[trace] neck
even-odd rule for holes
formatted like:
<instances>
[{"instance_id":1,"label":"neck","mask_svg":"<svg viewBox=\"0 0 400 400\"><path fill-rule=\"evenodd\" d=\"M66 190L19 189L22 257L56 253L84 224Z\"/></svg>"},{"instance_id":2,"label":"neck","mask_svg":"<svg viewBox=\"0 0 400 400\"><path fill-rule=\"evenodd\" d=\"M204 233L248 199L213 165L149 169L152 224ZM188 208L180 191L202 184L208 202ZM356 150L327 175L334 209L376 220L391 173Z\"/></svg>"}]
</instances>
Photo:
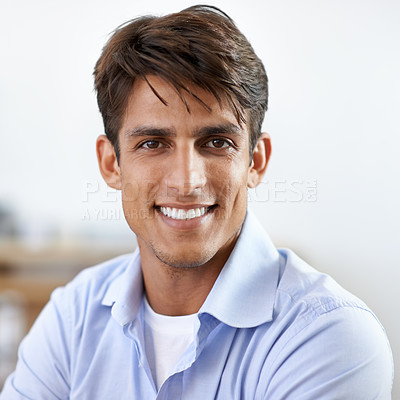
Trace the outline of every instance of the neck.
<instances>
[{"instance_id":1,"label":"neck","mask_svg":"<svg viewBox=\"0 0 400 400\"><path fill-rule=\"evenodd\" d=\"M236 241L233 241L229 247L228 251L223 254L217 254L210 260L206 263L198 267L191 267L187 268L177 267L172 267L159 260L150 250L147 246L139 243L144 283L147 299L153 310L157 313L172 316L177 316L193 314L198 312L212 288L232 250Z\"/></svg>"}]
</instances>

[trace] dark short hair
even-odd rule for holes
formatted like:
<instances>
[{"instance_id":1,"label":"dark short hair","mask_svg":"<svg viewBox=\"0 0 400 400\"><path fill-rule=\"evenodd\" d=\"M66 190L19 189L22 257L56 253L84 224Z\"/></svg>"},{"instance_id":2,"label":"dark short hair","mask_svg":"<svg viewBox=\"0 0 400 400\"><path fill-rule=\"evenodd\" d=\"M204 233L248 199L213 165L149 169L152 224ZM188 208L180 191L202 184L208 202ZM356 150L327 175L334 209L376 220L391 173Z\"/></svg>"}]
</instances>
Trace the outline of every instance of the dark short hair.
<instances>
[{"instance_id":1,"label":"dark short hair","mask_svg":"<svg viewBox=\"0 0 400 400\"><path fill-rule=\"evenodd\" d=\"M94 70L95 86L99 108L102 115L106 134L113 145L119 158L118 133L121 127L129 96L136 78L144 79L161 102L167 104L146 79L146 75L155 75L169 82L175 88L190 113L184 94L190 94L205 107L210 108L191 92L188 83L193 84L212 93L219 102L226 100L233 112L239 124L245 123L249 125L250 140L251 153L261 133L261 127L267 107L268 97L268 84L267 77L263 64L244 35L240 32L231 18L216 7L199 5L190 7L180 12L160 17L146 16L131 20L117 28L105 46Z\"/></svg>"}]
</instances>

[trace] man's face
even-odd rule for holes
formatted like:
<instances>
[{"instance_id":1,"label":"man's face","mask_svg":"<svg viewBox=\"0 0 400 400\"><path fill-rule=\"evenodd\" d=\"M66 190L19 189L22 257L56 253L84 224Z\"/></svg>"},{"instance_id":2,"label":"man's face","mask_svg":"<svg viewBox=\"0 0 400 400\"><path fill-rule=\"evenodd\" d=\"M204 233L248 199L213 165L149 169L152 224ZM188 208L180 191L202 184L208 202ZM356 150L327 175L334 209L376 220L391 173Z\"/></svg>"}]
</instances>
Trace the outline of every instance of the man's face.
<instances>
[{"instance_id":1,"label":"man's face","mask_svg":"<svg viewBox=\"0 0 400 400\"><path fill-rule=\"evenodd\" d=\"M189 95L184 96L190 108L190 114L182 101L170 84L155 76L147 76L149 82L167 103L163 105L144 80L136 80L119 134L120 156L118 172L122 194L124 214L130 227L136 234L142 256L155 257L173 267L194 267L202 265L216 257L227 258L238 235L246 213L247 189L249 170L249 134L247 125L239 126L233 113L226 104L221 107L213 95L197 87L189 87L212 111L208 110Z\"/></svg>"}]
</instances>

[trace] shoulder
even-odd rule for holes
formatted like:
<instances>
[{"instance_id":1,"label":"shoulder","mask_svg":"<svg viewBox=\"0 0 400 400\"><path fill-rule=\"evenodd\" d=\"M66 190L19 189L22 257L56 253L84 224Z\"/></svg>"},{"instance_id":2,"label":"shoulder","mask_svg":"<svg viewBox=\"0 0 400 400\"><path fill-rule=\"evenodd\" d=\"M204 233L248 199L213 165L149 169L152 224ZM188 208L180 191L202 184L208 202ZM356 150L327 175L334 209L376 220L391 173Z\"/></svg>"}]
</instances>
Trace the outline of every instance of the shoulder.
<instances>
[{"instance_id":1,"label":"shoulder","mask_svg":"<svg viewBox=\"0 0 400 400\"><path fill-rule=\"evenodd\" d=\"M289 250L279 250L281 256L280 277L276 293L275 310L275 319L285 321L288 330L292 330L291 334L297 334L303 330L314 328L338 334L338 329L342 329L341 341L345 341L350 334L367 339L376 335L386 337L383 327L374 313L363 301L342 287L332 278L328 275L317 271L300 258L293 252Z\"/></svg>"},{"instance_id":2,"label":"shoulder","mask_svg":"<svg viewBox=\"0 0 400 400\"><path fill-rule=\"evenodd\" d=\"M297 398L305 393L309 394L311 398L332 398L325 393L334 393L342 399L352 393L354 399L379 398L390 393L391 384L393 377L393 363L390 347L384 329L375 315L364 302L344 289L330 277L315 270L289 250L280 250L281 258L281 274L279 284L277 289L273 323L271 327L276 336L275 344L271 350L267 369L270 377L270 386L267 393L279 393L285 398ZM291 385L283 384L290 381Z\"/></svg>"},{"instance_id":3,"label":"shoulder","mask_svg":"<svg viewBox=\"0 0 400 400\"><path fill-rule=\"evenodd\" d=\"M277 290L277 299L280 305L284 307L287 312L287 308L295 308L299 311L303 311L303 316L310 320L317 318L322 315L339 309L351 308L364 311L373 315L372 311L368 307L364 302L338 284L333 278L326 274L319 272L304 261L293 252L289 250L280 249L279 252L281 257L280 270L280 278Z\"/></svg>"},{"instance_id":4,"label":"shoulder","mask_svg":"<svg viewBox=\"0 0 400 400\"><path fill-rule=\"evenodd\" d=\"M85 372L97 349L110 316L110 308L102 306L102 301L110 285L118 279L131 264L134 256L129 254L102 263L98 265L84 270L65 286L56 289L52 294L50 300L41 313L19 348L19 360L16 370L5 385L5 396L16 397L15 387L20 393L29 394L30 398L69 398L70 388L71 383L75 378L76 371L82 371L81 362ZM81 373L79 378L85 374Z\"/></svg>"},{"instance_id":5,"label":"shoulder","mask_svg":"<svg viewBox=\"0 0 400 400\"><path fill-rule=\"evenodd\" d=\"M87 268L82 271L72 280L64 286L54 290L51 296L49 304L56 309L65 321L73 324L84 319L87 313L96 313L103 309L107 310L102 306L103 300L113 283L119 281L131 264L136 254L126 254L106 261L94 266Z\"/></svg>"}]
</instances>

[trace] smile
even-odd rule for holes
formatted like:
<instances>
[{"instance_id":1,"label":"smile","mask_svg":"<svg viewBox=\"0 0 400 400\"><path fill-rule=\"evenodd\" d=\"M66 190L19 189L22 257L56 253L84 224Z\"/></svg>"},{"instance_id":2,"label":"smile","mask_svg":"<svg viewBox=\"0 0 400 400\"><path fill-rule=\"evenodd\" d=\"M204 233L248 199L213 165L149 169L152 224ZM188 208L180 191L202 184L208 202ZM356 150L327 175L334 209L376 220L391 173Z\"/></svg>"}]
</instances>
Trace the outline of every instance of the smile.
<instances>
[{"instance_id":1,"label":"smile","mask_svg":"<svg viewBox=\"0 0 400 400\"><path fill-rule=\"evenodd\" d=\"M177 220L188 220L203 216L205 214L209 211L210 207L202 207L190 209L183 209L167 207L160 207L159 209L162 214L170 218Z\"/></svg>"}]
</instances>

